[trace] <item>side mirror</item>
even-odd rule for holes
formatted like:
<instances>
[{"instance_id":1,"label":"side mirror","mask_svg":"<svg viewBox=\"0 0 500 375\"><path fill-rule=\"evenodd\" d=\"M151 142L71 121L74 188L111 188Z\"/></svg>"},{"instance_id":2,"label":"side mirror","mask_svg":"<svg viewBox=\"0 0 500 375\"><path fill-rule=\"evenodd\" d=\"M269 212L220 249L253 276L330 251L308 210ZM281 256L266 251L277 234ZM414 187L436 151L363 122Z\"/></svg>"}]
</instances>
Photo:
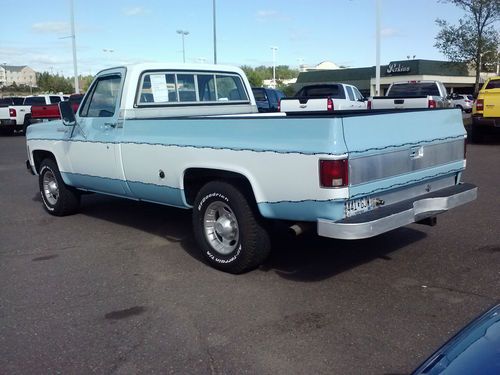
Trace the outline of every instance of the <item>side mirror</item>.
<instances>
[{"instance_id":1,"label":"side mirror","mask_svg":"<svg viewBox=\"0 0 500 375\"><path fill-rule=\"evenodd\" d=\"M76 124L76 118L71 105L68 101L62 101L57 105L59 105L59 109L62 121L65 126L75 126Z\"/></svg>"}]
</instances>

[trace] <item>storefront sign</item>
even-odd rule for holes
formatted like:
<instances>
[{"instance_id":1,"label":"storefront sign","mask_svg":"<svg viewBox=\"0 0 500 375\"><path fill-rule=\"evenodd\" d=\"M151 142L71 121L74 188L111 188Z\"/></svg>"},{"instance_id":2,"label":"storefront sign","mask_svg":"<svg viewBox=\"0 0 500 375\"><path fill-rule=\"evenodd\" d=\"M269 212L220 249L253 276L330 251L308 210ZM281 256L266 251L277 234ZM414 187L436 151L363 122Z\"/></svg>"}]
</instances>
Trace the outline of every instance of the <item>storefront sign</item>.
<instances>
[{"instance_id":1,"label":"storefront sign","mask_svg":"<svg viewBox=\"0 0 500 375\"><path fill-rule=\"evenodd\" d=\"M410 72L411 68L408 66L403 65L399 63L392 63L388 65L387 70L386 69L387 74L402 73L406 73Z\"/></svg>"}]
</instances>

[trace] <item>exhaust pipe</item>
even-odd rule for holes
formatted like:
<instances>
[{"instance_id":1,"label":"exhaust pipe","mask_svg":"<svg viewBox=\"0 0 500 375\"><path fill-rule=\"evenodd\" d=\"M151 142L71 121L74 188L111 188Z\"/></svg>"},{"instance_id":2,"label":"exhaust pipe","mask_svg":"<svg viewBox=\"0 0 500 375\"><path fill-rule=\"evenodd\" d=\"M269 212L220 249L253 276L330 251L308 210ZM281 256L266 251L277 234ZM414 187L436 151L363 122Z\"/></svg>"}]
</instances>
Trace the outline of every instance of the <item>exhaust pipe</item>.
<instances>
[{"instance_id":1,"label":"exhaust pipe","mask_svg":"<svg viewBox=\"0 0 500 375\"><path fill-rule=\"evenodd\" d=\"M307 223L297 223L289 227L289 229L293 235L298 236L309 230L311 226L311 224Z\"/></svg>"}]
</instances>

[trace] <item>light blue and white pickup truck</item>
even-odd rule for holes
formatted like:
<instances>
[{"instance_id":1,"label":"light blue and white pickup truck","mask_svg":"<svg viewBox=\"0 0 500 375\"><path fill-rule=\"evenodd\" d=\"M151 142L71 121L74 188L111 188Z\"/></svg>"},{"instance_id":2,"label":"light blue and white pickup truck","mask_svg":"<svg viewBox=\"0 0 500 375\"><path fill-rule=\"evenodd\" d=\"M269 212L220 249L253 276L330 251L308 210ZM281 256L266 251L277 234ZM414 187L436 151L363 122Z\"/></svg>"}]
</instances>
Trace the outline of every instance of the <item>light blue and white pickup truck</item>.
<instances>
[{"instance_id":1,"label":"light blue and white pickup truck","mask_svg":"<svg viewBox=\"0 0 500 375\"><path fill-rule=\"evenodd\" d=\"M270 250L269 223L277 219L298 230L306 225L314 225L320 236L343 239L357 239L371 237L414 222L434 222L435 215L476 199L477 187L460 182L465 165L466 135L459 110L365 111L341 111L330 114L293 116L258 114L248 81L241 69L219 65L140 64L105 70L97 75L75 116L66 103L60 103L62 120L30 126L27 135L28 169L39 177L39 187L44 207L51 214L61 216L77 212L82 192L95 192L192 210L194 234L201 251L212 266L231 273L240 273L256 267L266 259Z\"/></svg>"}]
</instances>

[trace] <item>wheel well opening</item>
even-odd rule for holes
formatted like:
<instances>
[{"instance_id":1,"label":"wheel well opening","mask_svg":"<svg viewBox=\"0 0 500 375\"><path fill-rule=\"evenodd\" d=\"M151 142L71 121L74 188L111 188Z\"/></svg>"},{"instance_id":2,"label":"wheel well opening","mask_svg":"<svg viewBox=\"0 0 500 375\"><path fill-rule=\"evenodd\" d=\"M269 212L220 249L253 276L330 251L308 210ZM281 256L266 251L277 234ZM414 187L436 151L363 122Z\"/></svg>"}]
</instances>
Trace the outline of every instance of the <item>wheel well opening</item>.
<instances>
[{"instance_id":1,"label":"wheel well opening","mask_svg":"<svg viewBox=\"0 0 500 375\"><path fill-rule=\"evenodd\" d=\"M192 205L199 190L208 182L216 180L228 182L239 188L246 196L255 201L255 198L252 187L248 179L244 176L238 173L228 171L202 168L191 168L186 170L184 176L184 192L187 204Z\"/></svg>"},{"instance_id":2,"label":"wheel well opening","mask_svg":"<svg viewBox=\"0 0 500 375\"><path fill-rule=\"evenodd\" d=\"M54 156L51 152L43 150L36 150L34 151L33 152L33 159L35 167L37 174L40 170L40 165L43 160L48 158L53 159L56 163L56 160Z\"/></svg>"}]
</instances>

